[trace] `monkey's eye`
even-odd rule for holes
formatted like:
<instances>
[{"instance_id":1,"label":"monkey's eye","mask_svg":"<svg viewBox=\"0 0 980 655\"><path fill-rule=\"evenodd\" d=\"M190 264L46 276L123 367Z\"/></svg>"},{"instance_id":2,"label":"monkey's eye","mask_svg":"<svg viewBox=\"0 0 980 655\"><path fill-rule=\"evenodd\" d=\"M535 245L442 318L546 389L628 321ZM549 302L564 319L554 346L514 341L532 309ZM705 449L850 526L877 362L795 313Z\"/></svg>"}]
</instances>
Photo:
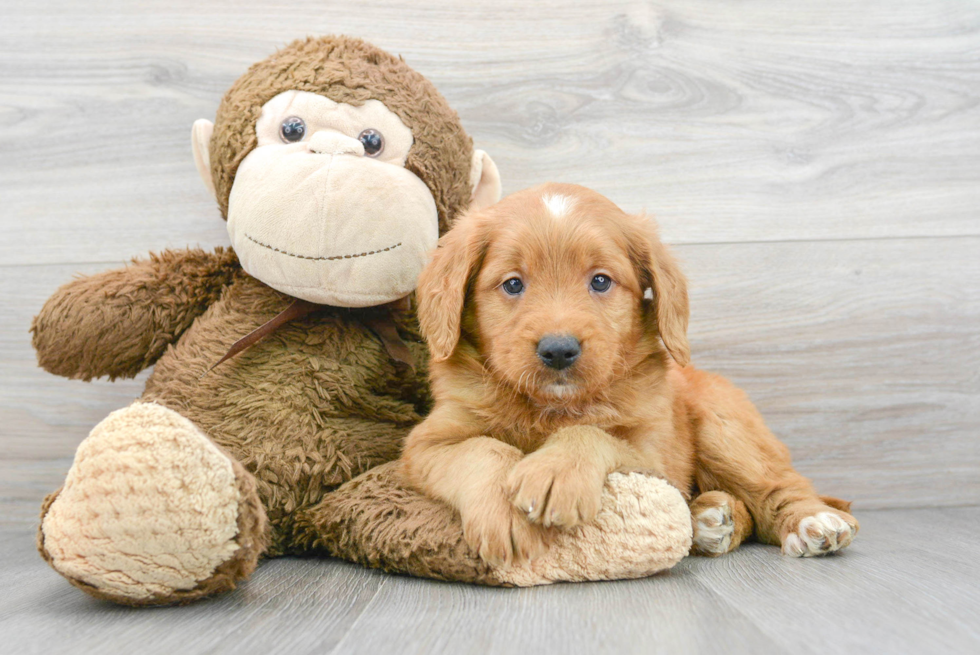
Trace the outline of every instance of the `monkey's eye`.
<instances>
[{"instance_id":1,"label":"monkey's eye","mask_svg":"<svg viewBox=\"0 0 980 655\"><path fill-rule=\"evenodd\" d=\"M519 278L515 277L507 280L502 284L502 287L507 294L515 296L521 294L524 290L524 284Z\"/></svg>"},{"instance_id":2,"label":"monkey's eye","mask_svg":"<svg viewBox=\"0 0 980 655\"><path fill-rule=\"evenodd\" d=\"M280 127L280 135L283 142L292 143L300 141L304 138L306 131L305 123L300 117L292 116L283 120Z\"/></svg>"},{"instance_id":3,"label":"monkey's eye","mask_svg":"<svg viewBox=\"0 0 980 655\"><path fill-rule=\"evenodd\" d=\"M611 288L612 281L609 277L603 274L597 274L592 279L590 285L591 289L600 293L607 291Z\"/></svg>"},{"instance_id":4,"label":"monkey's eye","mask_svg":"<svg viewBox=\"0 0 980 655\"><path fill-rule=\"evenodd\" d=\"M370 157L377 157L383 151L385 143L383 135L377 130L369 128L362 131L358 137L364 148L366 155Z\"/></svg>"}]
</instances>

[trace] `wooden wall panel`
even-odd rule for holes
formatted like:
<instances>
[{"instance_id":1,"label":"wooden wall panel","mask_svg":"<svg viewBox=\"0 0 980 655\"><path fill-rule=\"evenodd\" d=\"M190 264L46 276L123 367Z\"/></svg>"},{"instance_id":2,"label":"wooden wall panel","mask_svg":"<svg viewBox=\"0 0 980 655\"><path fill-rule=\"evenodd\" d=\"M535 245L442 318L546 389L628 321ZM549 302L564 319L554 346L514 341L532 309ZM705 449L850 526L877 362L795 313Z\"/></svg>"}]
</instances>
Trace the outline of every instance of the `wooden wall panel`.
<instances>
[{"instance_id":1,"label":"wooden wall panel","mask_svg":"<svg viewBox=\"0 0 980 655\"><path fill-rule=\"evenodd\" d=\"M829 493L852 497L868 508L980 503L980 73L980 5L968 2L823 2L804 5L773 2L481 2L274 2L111 1L2 2L0 36L0 497L30 508L64 475L74 448L92 424L139 393L141 381L83 383L60 380L35 369L26 328L47 295L75 272L97 272L152 249L227 243L222 221L195 173L189 146L190 124L198 117L213 117L220 95L247 66L296 36L334 32L361 35L404 57L433 80L459 112L476 141L496 158L508 192L553 178L593 186L631 211L648 210L659 217L665 239L674 244L692 281L692 342L697 363L727 375L750 392L775 430L793 448L799 467Z\"/></svg>"}]
</instances>

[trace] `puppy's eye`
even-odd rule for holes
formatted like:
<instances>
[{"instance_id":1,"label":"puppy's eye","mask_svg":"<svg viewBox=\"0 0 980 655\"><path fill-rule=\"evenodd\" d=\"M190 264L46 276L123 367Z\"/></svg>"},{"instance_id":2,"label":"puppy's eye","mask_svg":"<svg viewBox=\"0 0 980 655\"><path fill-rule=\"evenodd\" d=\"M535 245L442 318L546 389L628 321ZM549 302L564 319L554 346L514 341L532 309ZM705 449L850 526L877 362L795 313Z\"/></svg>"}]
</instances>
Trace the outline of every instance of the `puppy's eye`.
<instances>
[{"instance_id":1,"label":"puppy's eye","mask_svg":"<svg viewBox=\"0 0 980 655\"><path fill-rule=\"evenodd\" d=\"M385 141L383 135L375 129L364 129L358 137L364 148L366 155L370 157L376 157L380 155L384 148Z\"/></svg>"},{"instance_id":2,"label":"puppy's eye","mask_svg":"<svg viewBox=\"0 0 980 655\"><path fill-rule=\"evenodd\" d=\"M283 141L288 143L292 143L300 141L304 138L306 131L305 123L300 117L292 116L283 120L280 127L280 136Z\"/></svg>"},{"instance_id":3,"label":"puppy's eye","mask_svg":"<svg viewBox=\"0 0 980 655\"><path fill-rule=\"evenodd\" d=\"M592 279L590 285L591 289L597 292L605 292L611 287L612 281L607 275L597 274Z\"/></svg>"},{"instance_id":4,"label":"puppy's eye","mask_svg":"<svg viewBox=\"0 0 980 655\"><path fill-rule=\"evenodd\" d=\"M502 285L502 287L507 294L512 295L520 295L524 289L524 283L517 277L506 280Z\"/></svg>"}]
</instances>

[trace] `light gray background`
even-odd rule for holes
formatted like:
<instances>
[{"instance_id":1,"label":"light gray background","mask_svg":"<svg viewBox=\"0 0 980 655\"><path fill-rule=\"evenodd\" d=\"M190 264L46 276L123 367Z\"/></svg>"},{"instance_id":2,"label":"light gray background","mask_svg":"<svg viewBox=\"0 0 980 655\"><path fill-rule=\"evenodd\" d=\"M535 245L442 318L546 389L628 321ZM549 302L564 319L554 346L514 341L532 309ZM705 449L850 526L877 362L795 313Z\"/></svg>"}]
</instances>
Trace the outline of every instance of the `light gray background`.
<instances>
[{"instance_id":1,"label":"light gray background","mask_svg":"<svg viewBox=\"0 0 980 655\"><path fill-rule=\"evenodd\" d=\"M1 1L0 8L0 491L3 546L0 635L23 650L220 650L279 643L299 652L506 650L520 644L565 652L615 646L620 650L845 650L889 645L891 650L980 649L976 566L980 486L980 2L903 0L876 2L593 2L223 1ZM789 561L758 545L721 560L687 560L669 575L643 581L512 591L478 589L391 577L335 562L289 560L267 564L235 595L189 608L138 613L97 603L70 588L31 551L31 535L40 498L61 483L77 445L95 423L139 394L143 380L89 384L60 380L37 369L26 329L47 296L74 274L102 271L153 249L228 243L222 220L196 175L189 147L192 120L213 116L222 92L251 64L296 37L326 33L356 34L402 56L437 85L499 167L508 193L549 179L590 185L629 210L655 214L691 280L693 361L743 386L822 492L852 499L864 529L848 554L818 562Z\"/></svg>"}]
</instances>

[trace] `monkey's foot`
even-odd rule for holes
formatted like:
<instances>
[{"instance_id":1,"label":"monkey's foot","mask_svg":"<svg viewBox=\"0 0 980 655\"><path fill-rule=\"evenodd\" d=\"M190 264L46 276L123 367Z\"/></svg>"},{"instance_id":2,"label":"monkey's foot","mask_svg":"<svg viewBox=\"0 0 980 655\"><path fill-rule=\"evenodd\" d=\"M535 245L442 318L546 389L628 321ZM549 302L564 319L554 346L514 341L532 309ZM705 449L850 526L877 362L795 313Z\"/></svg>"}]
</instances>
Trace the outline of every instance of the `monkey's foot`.
<instances>
[{"instance_id":1,"label":"monkey's foot","mask_svg":"<svg viewBox=\"0 0 980 655\"><path fill-rule=\"evenodd\" d=\"M254 478L238 463L229 458L191 422L174 411L153 403L139 403L109 414L80 445L63 487L45 500L38 537L38 550L53 567L73 584L94 596L128 605L154 605L185 602L230 589L252 572L269 538L265 513L257 495Z\"/></svg>"},{"instance_id":2,"label":"monkey's foot","mask_svg":"<svg viewBox=\"0 0 980 655\"><path fill-rule=\"evenodd\" d=\"M637 578L670 568L688 554L692 544L692 522L688 505L680 492L664 480L638 472L614 472L607 477L598 513L590 522L557 532L554 542L545 554L528 562L506 568L496 568L492 573L498 583L526 586L553 582Z\"/></svg>"},{"instance_id":3,"label":"monkey's foot","mask_svg":"<svg viewBox=\"0 0 980 655\"><path fill-rule=\"evenodd\" d=\"M376 466L331 492L317 507L297 512L294 524L298 533L293 545L310 553L321 553L354 561L371 567L426 577L499 586L530 586L561 582L645 577L670 568L687 555L692 543L692 517L683 494L664 480L637 472L614 472L608 476L597 515L588 523L556 531L550 547L536 558L502 566L490 566L465 539L460 515L450 506L413 489L405 480L401 461L394 461Z\"/></svg>"}]
</instances>

